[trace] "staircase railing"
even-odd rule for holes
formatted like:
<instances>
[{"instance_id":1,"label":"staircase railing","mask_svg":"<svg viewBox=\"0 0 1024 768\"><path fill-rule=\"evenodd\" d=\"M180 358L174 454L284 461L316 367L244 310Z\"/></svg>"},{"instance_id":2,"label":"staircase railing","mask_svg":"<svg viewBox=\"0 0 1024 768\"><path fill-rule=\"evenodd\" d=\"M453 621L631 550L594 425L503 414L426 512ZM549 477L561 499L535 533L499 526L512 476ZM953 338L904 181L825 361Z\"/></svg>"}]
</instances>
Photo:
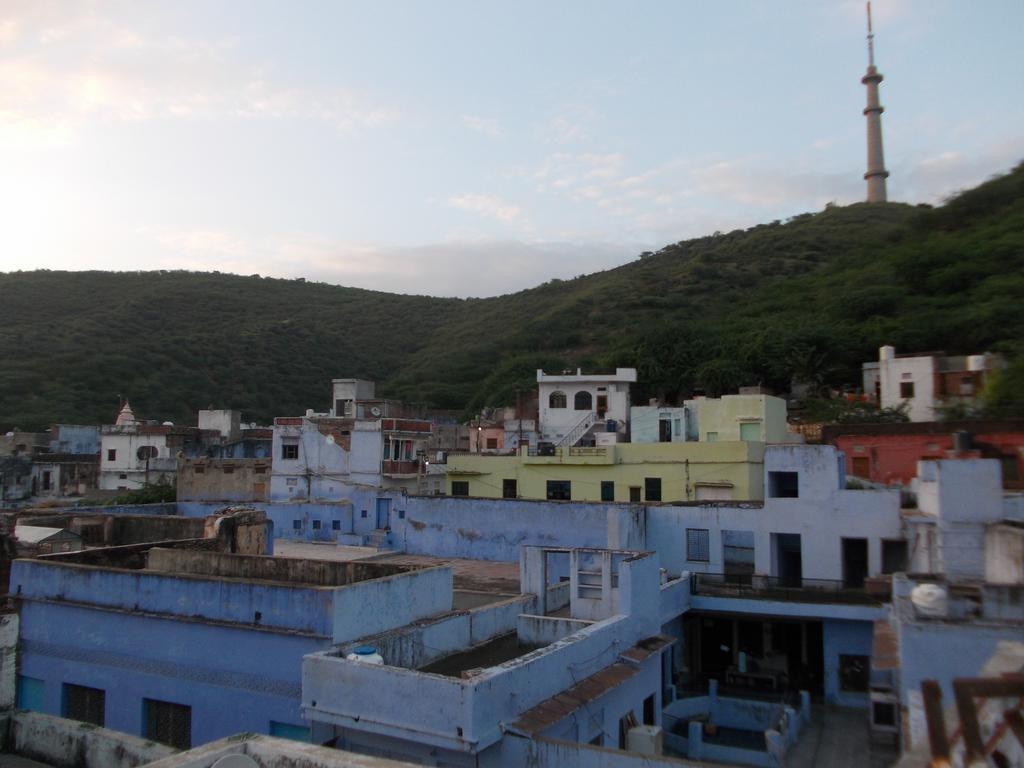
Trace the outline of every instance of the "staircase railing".
<instances>
[{"instance_id":1,"label":"staircase railing","mask_svg":"<svg viewBox=\"0 0 1024 768\"><path fill-rule=\"evenodd\" d=\"M586 414L573 428L555 443L555 447L571 447L577 444L580 439L589 431L596 421L596 414L592 411Z\"/></svg>"}]
</instances>

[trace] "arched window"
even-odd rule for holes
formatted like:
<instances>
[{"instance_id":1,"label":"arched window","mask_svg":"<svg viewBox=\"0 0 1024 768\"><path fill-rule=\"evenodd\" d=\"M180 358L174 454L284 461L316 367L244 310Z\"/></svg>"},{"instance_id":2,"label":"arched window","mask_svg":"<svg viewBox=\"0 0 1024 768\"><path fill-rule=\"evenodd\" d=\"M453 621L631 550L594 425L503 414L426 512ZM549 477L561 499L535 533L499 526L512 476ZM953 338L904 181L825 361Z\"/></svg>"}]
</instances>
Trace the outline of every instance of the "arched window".
<instances>
[{"instance_id":1,"label":"arched window","mask_svg":"<svg viewBox=\"0 0 1024 768\"><path fill-rule=\"evenodd\" d=\"M551 392L549 399L549 407L553 409L560 408L567 408L567 402L566 393L559 391Z\"/></svg>"},{"instance_id":2,"label":"arched window","mask_svg":"<svg viewBox=\"0 0 1024 768\"><path fill-rule=\"evenodd\" d=\"M582 410L587 411L592 410L592 397L590 392L584 391L576 392L574 399L574 409L578 411Z\"/></svg>"}]
</instances>

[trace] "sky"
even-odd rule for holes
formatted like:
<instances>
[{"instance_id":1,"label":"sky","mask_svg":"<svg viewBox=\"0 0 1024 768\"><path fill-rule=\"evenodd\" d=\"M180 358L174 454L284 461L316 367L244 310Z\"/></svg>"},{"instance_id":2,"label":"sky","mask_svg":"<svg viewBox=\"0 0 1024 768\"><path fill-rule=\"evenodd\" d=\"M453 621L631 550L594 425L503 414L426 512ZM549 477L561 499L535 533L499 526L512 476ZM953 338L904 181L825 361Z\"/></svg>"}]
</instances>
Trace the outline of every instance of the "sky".
<instances>
[{"instance_id":1,"label":"sky","mask_svg":"<svg viewBox=\"0 0 1024 768\"><path fill-rule=\"evenodd\" d=\"M37 269L196 270L306 279L393 292L467 297L499 295L620 265L670 243L864 199L866 12L859 0L667 0L663 2L426 0L60 2L0 0L0 271ZM936 203L1024 160L1024 3L1019 0L876 0L873 4L890 201Z\"/></svg>"}]
</instances>

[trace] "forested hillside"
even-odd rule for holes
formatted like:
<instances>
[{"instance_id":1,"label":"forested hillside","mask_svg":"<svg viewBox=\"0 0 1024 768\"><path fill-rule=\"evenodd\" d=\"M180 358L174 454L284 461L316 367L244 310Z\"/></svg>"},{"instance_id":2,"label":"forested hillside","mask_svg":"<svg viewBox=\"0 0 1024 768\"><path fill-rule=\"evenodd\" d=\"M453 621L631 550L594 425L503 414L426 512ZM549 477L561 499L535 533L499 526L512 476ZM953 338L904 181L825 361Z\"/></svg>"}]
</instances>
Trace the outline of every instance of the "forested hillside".
<instances>
[{"instance_id":1,"label":"forested hillside","mask_svg":"<svg viewBox=\"0 0 1024 768\"><path fill-rule=\"evenodd\" d=\"M390 294L298 281L191 272L23 272L0 274L0 428L42 428L52 422L110 423L121 395L143 416L193 424L196 410L209 406L241 408L245 419L266 422L274 416L328 407L330 377L359 376L377 380L379 394L465 410L511 401L516 387L531 388L536 368L638 366L641 377L640 395L682 396L699 387L714 396L748 383L785 388L793 377L830 385L857 384L860 362L876 357L879 344L892 343L901 351L944 350L952 354L992 350L1018 357L1024 350L1024 165L1012 171L933 209L896 204L838 207L748 229L677 243L621 267L496 298L462 300Z\"/></svg>"}]
</instances>

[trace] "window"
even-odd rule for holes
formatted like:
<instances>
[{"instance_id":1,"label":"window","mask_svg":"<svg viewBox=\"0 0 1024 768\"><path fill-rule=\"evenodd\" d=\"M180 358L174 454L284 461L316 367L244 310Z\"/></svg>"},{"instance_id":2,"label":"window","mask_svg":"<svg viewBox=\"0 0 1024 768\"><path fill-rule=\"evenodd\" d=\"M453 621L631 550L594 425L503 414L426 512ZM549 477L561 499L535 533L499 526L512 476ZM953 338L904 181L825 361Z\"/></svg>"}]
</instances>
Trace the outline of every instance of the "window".
<instances>
[{"instance_id":1,"label":"window","mask_svg":"<svg viewBox=\"0 0 1024 768\"><path fill-rule=\"evenodd\" d=\"M62 715L67 718L103 727L105 720L105 690L65 683L63 687Z\"/></svg>"},{"instance_id":2,"label":"window","mask_svg":"<svg viewBox=\"0 0 1024 768\"><path fill-rule=\"evenodd\" d=\"M270 721L269 733L271 736L304 742L310 742L311 738L310 729L308 726L304 726L278 722L276 721Z\"/></svg>"},{"instance_id":3,"label":"window","mask_svg":"<svg viewBox=\"0 0 1024 768\"><path fill-rule=\"evenodd\" d=\"M194 467L194 474L205 474L205 467L201 465L198 465Z\"/></svg>"},{"instance_id":4,"label":"window","mask_svg":"<svg viewBox=\"0 0 1024 768\"><path fill-rule=\"evenodd\" d=\"M293 530L302 530L303 524L301 519L293 519Z\"/></svg>"},{"instance_id":5,"label":"window","mask_svg":"<svg viewBox=\"0 0 1024 768\"><path fill-rule=\"evenodd\" d=\"M744 422L740 424L740 441L760 441L763 439L761 433L761 422Z\"/></svg>"},{"instance_id":6,"label":"window","mask_svg":"<svg viewBox=\"0 0 1024 768\"><path fill-rule=\"evenodd\" d=\"M116 449L107 449L107 461L112 462L116 461L117 452Z\"/></svg>"},{"instance_id":7,"label":"window","mask_svg":"<svg viewBox=\"0 0 1024 768\"><path fill-rule=\"evenodd\" d=\"M629 499L631 503L637 503L641 502L641 488L638 486L629 486Z\"/></svg>"},{"instance_id":8,"label":"window","mask_svg":"<svg viewBox=\"0 0 1024 768\"><path fill-rule=\"evenodd\" d=\"M127 473L120 473L119 475L119 479L123 480L127 480L128 476L127 477Z\"/></svg>"},{"instance_id":9,"label":"window","mask_svg":"<svg viewBox=\"0 0 1024 768\"><path fill-rule=\"evenodd\" d=\"M862 655L851 655L839 654L839 674L840 690L850 692L867 692L869 677L869 657Z\"/></svg>"},{"instance_id":10,"label":"window","mask_svg":"<svg viewBox=\"0 0 1024 768\"><path fill-rule=\"evenodd\" d=\"M44 707L44 680L19 675L17 679L17 684L16 699L18 708L33 711L42 711Z\"/></svg>"},{"instance_id":11,"label":"window","mask_svg":"<svg viewBox=\"0 0 1024 768\"><path fill-rule=\"evenodd\" d=\"M662 499L661 478L645 478L644 483L644 490L646 501L661 501Z\"/></svg>"},{"instance_id":12,"label":"window","mask_svg":"<svg viewBox=\"0 0 1024 768\"><path fill-rule=\"evenodd\" d=\"M549 500L571 500L571 482L562 480L548 480L546 486L546 498Z\"/></svg>"},{"instance_id":13,"label":"window","mask_svg":"<svg viewBox=\"0 0 1024 768\"><path fill-rule=\"evenodd\" d=\"M601 501L611 502L615 500L615 490L613 481L601 481Z\"/></svg>"},{"instance_id":14,"label":"window","mask_svg":"<svg viewBox=\"0 0 1024 768\"><path fill-rule=\"evenodd\" d=\"M224 466L222 467L224 475L225 474L233 474L235 470L234 466Z\"/></svg>"},{"instance_id":15,"label":"window","mask_svg":"<svg viewBox=\"0 0 1024 768\"><path fill-rule=\"evenodd\" d=\"M565 393L560 391L554 391L549 397L549 408L554 409L561 409L567 407L567 399Z\"/></svg>"},{"instance_id":16,"label":"window","mask_svg":"<svg viewBox=\"0 0 1024 768\"><path fill-rule=\"evenodd\" d=\"M772 471L768 473L769 477L769 496L773 498L799 498L799 473L791 471Z\"/></svg>"},{"instance_id":17,"label":"window","mask_svg":"<svg viewBox=\"0 0 1024 768\"><path fill-rule=\"evenodd\" d=\"M179 704L149 699L143 699L144 737L182 750L191 749L191 707Z\"/></svg>"},{"instance_id":18,"label":"window","mask_svg":"<svg viewBox=\"0 0 1024 768\"><path fill-rule=\"evenodd\" d=\"M281 449L282 449L281 456L282 460L298 460L298 444L282 444Z\"/></svg>"},{"instance_id":19,"label":"window","mask_svg":"<svg viewBox=\"0 0 1024 768\"><path fill-rule=\"evenodd\" d=\"M332 523L332 530L336 531L340 531L341 527L341 521L339 520L333 520Z\"/></svg>"},{"instance_id":20,"label":"window","mask_svg":"<svg viewBox=\"0 0 1024 768\"><path fill-rule=\"evenodd\" d=\"M51 486L51 471L44 471L42 475L43 479L43 490L50 490Z\"/></svg>"},{"instance_id":21,"label":"window","mask_svg":"<svg viewBox=\"0 0 1024 768\"><path fill-rule=\"evenodd\" d=\"M255 466L253 470L254 474L265 474L266 472L266 466Z\"/></svg>"},{"instance_id":22,"label":"window","mask_svg":"<svg viewBox=\"0 0 1024 768\"><path fill-rule=\"evenodd\" d=\"M451 496L469 496L469 481L452 481L451 486Z\"/></svg>"},{"instance_id":23,"label":"window","mask_svg":"<svg viewBox=\"0 0 1024 768\"><path fill-rule=\"evenodd\" d=\"M900 382L900 395L901 399L909 399L914 397L914 382L910 381L911 382Z\"/></svg>"},{"instance_id":24,"label":"window","mask_svg":"<svg viewBox=\"0 0 1024 768\"><path fill-rule=\"evenodd\" d=\"M694 562L709 562L709 529L693 529L687 528L686 533L687 560Z\"/></svg>"},{"instance_id":25,"label":"window","mask_svg":"<svg viewBox=\"0 0 1024 768\"><path fill-rule=\"evenodd\" d=\"M298 483L298 478L292 477L288 477L290 478L286 478L286 485L289 487L296 487Z\"/></svg>"},{"instance_id":26,"label":"window","mask_svg":"<svg viewBox=\"0 0 1024 768\"><path fill-rule=\"evenodd\" d=\"M314 519L312 522L312 529L315 530L320 530L321 528L321 521L318 519Z\"/></svg>"},{"instance_id":27,"label":"window","mask_svg":"<svg viewBox=\"0 0 1024 768\"><path fill-rule=\"evenodd\" d=\"M907 542L904 540L882 540L882 574L889 574L899 572L904 572L907 566Z\"/></svg>"},{"instance_id":28,"label":"window","mask_svg":"<svg viewBox=\"0 0 1024 768\"><path fill-rule=\"evenodd\" d=\"M498 449L498 441L496 437L490 437L486 439L486 449L490 450L494 450Z\"/></svg>"},{"instance_id":29,"label":"window","mask_svg":"<svg viewBox=\"0 0 1024 768\"><path fill-rule=\"evenodd\" d=\"M512 499L517 498L518 493L517 490L517 479L503 479L502 488L502 492L503 498L508 498Z\"/></svg>"},{"instance_id":30,"label":"window","mask_svg":"<svg viewBox=\"0 0 1024 768\"><path fill-rule=\"evenodd\" d=\"M593 400L590 392L584 391L580 391L575 394L574 399L574 409L587 411L592 410Z\"/></svg>"},{"instance_id":31,"label":"window","mask_svg":"<svg viewBox=\"0 0 1024 768\"><path fill-rule=\"evenodd\" d=\"M718 435L717 431L710 431L706 433L706 442L714 442L718 440Z\"/></svg>"}]
</instances>

